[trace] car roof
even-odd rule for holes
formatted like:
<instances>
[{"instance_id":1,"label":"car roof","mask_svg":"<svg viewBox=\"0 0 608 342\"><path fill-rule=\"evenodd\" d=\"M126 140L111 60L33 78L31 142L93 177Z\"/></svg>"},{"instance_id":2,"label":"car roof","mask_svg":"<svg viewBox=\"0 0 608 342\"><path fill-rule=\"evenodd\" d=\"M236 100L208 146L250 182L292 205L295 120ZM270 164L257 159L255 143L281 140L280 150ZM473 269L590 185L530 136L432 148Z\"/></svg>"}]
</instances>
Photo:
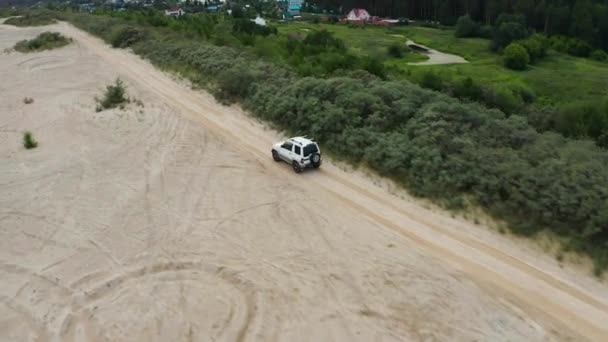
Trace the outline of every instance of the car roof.
<instances>
[{"instance_id":1,"label":"car roof","mask_svg":"<svg viewBox=\"0 0 608 342\"><path fill-rule=\"evenodd\" d=\"M294 143L297 145L304 146L315 143L314 141L305 137L294 137L287 140Z\"/></svg>"}]
</instances>

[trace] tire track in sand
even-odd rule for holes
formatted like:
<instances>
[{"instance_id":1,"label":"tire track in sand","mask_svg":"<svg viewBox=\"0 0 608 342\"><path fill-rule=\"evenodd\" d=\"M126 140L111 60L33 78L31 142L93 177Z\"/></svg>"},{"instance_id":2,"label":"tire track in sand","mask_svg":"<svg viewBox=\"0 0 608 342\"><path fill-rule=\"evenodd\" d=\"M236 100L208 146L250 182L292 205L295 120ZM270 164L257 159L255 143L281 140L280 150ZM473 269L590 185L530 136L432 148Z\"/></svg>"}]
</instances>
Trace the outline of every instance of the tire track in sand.
<instances>
[{"instance_id":1,"label":"tire track in sand","mask_svg":"<svg viewBox=\"0 0 608 342\"><path fill-rule=\"evenodd\" d=\"M220 328L220 334L236 332L234 337L235 341L244 341L249 331L250 326L257 312L257 302L254 297L255 285L247 280L240 278L237 273L220 266L215 266L196 261L171 261L149 265L129 270L109 278L103 279L104 273L95 272L84 276L72 283L70 287L78 287L84 294L73 300L71 312L67 313L62 322L59 336L60 340L71 341L75 340L75 329L78 324L85 324L85 333L89 336L95 337L91 332L91 321L86 317L92 317L88 308L104 299L112 293L127 287L127 284L142 278L154 276L160 274L176 274L185 273L194 280L205 276L214 278L224 283L241 295L235 306L231 307L229 317L224 322L225 326ZM156 302L164 306L163 301L156 298ZM229 330L228 326L235 326ZM151 293L145 294L154 297Z\"/></svg>"}]
</instances>

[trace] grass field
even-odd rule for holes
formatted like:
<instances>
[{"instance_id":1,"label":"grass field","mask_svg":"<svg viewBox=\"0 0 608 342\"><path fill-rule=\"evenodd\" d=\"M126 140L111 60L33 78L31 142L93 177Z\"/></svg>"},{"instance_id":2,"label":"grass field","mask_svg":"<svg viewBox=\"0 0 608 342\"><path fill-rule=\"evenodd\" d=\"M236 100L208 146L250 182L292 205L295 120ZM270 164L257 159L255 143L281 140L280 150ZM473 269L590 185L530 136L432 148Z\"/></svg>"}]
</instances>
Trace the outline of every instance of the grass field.
<instances>
[{"instance_id":1,"label":"grass field","mask_svg":"<svg viewBox=\"0 0 608 342\"><path fill-rule=\"evenodd\" d=\"M523 87L532 90L537 97L537 103L556 105L608 95L608 64L570 56L553 51L543 60L523 71L515 71L507 69L503 66L501 56L489 50L490 40L475 38L456 38L453 30L428 28L417 26L406 26L386 28L369 26L363 27L351 27L339 24L316 24L292 22L288 24L281 24L277 27L281 33L297 32L302 33L312 30L326 29L345 42L350 51L355 54L373 56L385 61L387 65L396 67L404 71L401 77L416 81L420 79L420 75L427 70L432 70L447 78L470 77L481 83L498 86ZM400 59L390 58L387 54L387 47L395 43L403 43L409 39L437 50L462 56L470 62L469 64L440 65L430 66L412 66L407 63L425 60L426 56L410 52Z\"/></svg>"},{"instance_id":2,"label":"grass field","mask_svg":"<svg viewBox=\"0 0 608 342\"><path fill-rule=\"evenodd\" d=\"M313 30L318 30L325 29L333 33L334 36L344 41L350 52L359 56L369 56L377 58L381 60L399 60L399 64L422 61L429 59L425 56L417 53L406 53L401 59L391 58L388 54L388 47L394 44L405 44L407 37L400 33L390 33L386 28L372 27L356 27L339 24L334 25L326 24L315 24L299 22L293 22L286 24L282 24L277 27L280 33L287 34L292 32L304 34Z\"/></svg>"}]
</instances>

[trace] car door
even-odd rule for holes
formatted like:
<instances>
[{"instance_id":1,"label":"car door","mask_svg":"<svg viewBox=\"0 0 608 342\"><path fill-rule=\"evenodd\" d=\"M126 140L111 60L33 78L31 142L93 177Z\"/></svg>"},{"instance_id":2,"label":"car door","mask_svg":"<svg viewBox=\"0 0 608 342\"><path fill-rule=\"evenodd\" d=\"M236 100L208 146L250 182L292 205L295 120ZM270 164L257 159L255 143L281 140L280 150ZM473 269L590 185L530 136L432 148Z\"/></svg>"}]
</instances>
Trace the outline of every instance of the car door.
<instances>
[{"instance_id":1,"label":"car door","mask_svg":"<svg viewBox=\"0 0 608 342\"><path fill-rule=\"evenodd\" d=\"M289 142L286 142L282 144L280 149L279 150L279 157L289 163L293 162L292 161L292 156L293 144Z\"/></svg>"},{"instance_id":2,"label":"car door","mask_svg":"<svg viewBox=\"0 0 608 342\"><path fill-rule=\"evenodd\" d=\"M301 146L295 145L294 145L293 149L292 160L295 160L300 161L302 158L302 150Z\"/></svg>"}]
</instances>

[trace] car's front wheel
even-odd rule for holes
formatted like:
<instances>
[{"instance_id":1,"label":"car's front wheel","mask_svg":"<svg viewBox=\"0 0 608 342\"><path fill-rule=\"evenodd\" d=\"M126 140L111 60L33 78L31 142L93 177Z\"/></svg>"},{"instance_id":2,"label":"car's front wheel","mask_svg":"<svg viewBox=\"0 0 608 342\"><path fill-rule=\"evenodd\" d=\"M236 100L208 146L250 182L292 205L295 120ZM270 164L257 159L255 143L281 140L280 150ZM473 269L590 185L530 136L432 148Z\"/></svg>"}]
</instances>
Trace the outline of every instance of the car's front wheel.
<instances>
[{"instance_id":1,"label":"car's front wheel","mask_svg":"<svg viewBox=\"0 0 608 342\"><path fill-rule=\"evenodd\" d=\"M272 155L273 159L275 162L279 162L281 160L279 155L277 151L273 150L272 151Z\"/></svg>"}]
</instances>

